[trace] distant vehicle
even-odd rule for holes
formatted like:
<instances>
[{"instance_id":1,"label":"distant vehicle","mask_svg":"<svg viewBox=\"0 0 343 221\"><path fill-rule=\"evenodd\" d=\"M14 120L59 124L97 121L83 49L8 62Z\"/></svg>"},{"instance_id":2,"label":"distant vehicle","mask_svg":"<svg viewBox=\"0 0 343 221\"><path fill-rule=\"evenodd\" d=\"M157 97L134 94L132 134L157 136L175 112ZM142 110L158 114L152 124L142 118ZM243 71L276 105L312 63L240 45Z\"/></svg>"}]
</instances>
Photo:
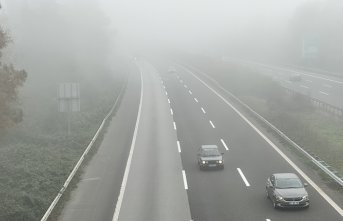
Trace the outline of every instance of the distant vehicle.
<instances>
[{"instance_id":1,"label":"distant vehicle","mask_svg":"<svg viewBox=\"0 0 343 221\"><path fill-rule=\"evenodd\" d=\"M299 74L294 74L290 76L289 79L290 81L294 82L298 82L302 80L302 76Z\"/></svg>"},{"instance_id":2,"label":"distant vehicle","mask_svg":"<svg viewBox=\"0 0 343 221\"><path fill-rule=\"evenodd\" d=\"M175 67L169 67L168 72L169 74L173 74L177 72L176 71Z\"/></svg>"},{"instance_id":3,"label":"distant vehicle","mask_svg":"<svg viewBox=\"0 0 343 221\"><path fill-rule=\"evenodd\" d=\"M272 201L274 209L281 208L294 208L298 207L303 208L308 208L310 204L309 203L309 199L307 191L306 192L305 187L307 186L306 182L304 185L296 174L290 173L277 173L270 176L267 181L266 187L266 191L267 197Z\"/></svg>"},{"instance_id":4,"label":"distant vehicle","mask_svg":"<svg viewBox=\"0 0 343 221\"><path fill-rule=\"evenodd\" d=\"M224 166L223 153L220 153L217 146L215 145L203 145L199 148L197 158L198 164L200 169L211 168L217 168L224 169Z\"/></svg>"}]
</instances>

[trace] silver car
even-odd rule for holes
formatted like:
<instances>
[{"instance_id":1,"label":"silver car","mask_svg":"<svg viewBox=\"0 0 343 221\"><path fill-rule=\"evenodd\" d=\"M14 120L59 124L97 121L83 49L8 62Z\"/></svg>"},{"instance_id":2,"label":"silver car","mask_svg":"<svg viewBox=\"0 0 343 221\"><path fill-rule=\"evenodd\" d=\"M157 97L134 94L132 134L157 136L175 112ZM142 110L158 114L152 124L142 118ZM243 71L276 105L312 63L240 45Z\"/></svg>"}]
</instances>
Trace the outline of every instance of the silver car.
<instances>
[{"instance_id":1,"label":"silver car","mask_svg":"<svg viewBox=\"0 0 343 221\"><path fill-rule=\"evenodd\" d=\"M306 182L304 185L296 174L290 173L277 173L270 176L267 181L266 187L266 191L267 197L271 199L274 208L293 208L297 207L308 208L310 204L308 194L305 188L307 186Z\"/></svg>"}]
</instances>

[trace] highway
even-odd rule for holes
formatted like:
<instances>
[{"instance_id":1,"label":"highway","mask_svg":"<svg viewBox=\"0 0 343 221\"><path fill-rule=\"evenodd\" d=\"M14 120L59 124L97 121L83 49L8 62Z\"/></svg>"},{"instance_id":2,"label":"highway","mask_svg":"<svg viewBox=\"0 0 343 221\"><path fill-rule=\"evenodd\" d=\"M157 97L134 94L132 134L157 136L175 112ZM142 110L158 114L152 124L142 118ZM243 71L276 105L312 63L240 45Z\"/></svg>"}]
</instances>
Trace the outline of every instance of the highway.
<instances>
[{"instance_id":1,"label":"highway","mask_svg":"<svg viewBox=\"0 0 343 221\"><path fill-rule=\"evenodd\" d=\"M179 65L175 65L177 73L166 73L170 64L160 63L153 65L143 61L137 61L138 69L130 75L128 86L120 107L111 122L98 151L84 169L81 181L71 195L70 199L65 205L59 220L68 221L88 220L121 221L129 221L140 220L147 221L174 220L213 221L254 221L258 220L269 221L299 220L310 221L332 221L343 220L342 204L335 203L316 183L312 178L283 153L281 149L231 104L229 100L199 74ZM309 209L295 210L275 210L265 194L265 186L267 177L276 172L295 172L306 182L310 184L307 189L310 195L311 205ZM199 171L196 160L197 149L204 144L216 144L224 154L225 169L216 171Z\"/></svg>"},{"instance_id":2,"label":"highway","mask_svg":"<svg viewBox=\"0 0 343 221\"><path fill-rule=\"evenodd\" d=\"M255 62L225 58L223 58L223 62L233 62L242 64L247 65L252 69L257 70L261 73L271 76L274 80L278 82L284 87L296 92L300 93L328 104L338 108L343 109L343 101L342 97L343 91L343 75L341 77L326 75L309 71L301 70L296 69L287 67L279 67ZM291 81L290 78L295 75L301 75L301 80L297 81Z\"/></svg>"},{"instance_id":3,"label":"highway","mask_svg":"<svg viewBox=\"0 0 343 221\"><path fill-rule=\"evenodd\" d=\"M306 210L286 211L273 209L270 201L266 199L264 189L267 177L276 172L295 172L299 174L296 169L303 173L298 167L295 168L274 149L269 140L261 136L260 131L256 131L248 122L239 115L221 95L216 93L216 89L211 89L197 78L196 74L184 68L179 67L176 75L164 75L170 101L178 131L178 138L180 142L182 151L181 153L183 165L188 178L189 185L188 194L192 218L197 221L220 220L328 220L342 220L342 211L339 207L337 212L323 197L323 192L315 190L312 186L308 188L312 203L310 209ZM201 144L217 144L224 153L225 167L224 171L199 171L196 162L196 153Z\"/></svg>"}]
</instances>

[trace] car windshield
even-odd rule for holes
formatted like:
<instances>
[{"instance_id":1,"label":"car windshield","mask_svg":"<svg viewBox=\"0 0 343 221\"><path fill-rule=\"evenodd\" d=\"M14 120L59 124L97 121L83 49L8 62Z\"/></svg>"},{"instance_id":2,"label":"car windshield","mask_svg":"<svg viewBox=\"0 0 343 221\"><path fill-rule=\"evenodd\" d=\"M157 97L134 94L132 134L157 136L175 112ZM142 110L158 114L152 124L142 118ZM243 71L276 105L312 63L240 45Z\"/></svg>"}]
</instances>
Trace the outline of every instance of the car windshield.
<instances>
[{"instance_id":1,"label":"car windshield","mask_svg":"<svg viewBox=\"0 0 343 221\"><path fill-rule=\"evenodd\" d=\"M302 188L303 186L302 182L297 178L280 178L282 179L277 179L276 182L276 188L282 189L291 188Z\"/></svg>"},{"instance_id":2,"label":"car windshield","mask_svg":"<svg viewBox=\"0 0 343 221\"><path fill-rule=\"evenodd\" d=\"M219 151L216 149L203 149L202 154L204 156L216 156L220 155Z\"/></svg>"}]
</instances>

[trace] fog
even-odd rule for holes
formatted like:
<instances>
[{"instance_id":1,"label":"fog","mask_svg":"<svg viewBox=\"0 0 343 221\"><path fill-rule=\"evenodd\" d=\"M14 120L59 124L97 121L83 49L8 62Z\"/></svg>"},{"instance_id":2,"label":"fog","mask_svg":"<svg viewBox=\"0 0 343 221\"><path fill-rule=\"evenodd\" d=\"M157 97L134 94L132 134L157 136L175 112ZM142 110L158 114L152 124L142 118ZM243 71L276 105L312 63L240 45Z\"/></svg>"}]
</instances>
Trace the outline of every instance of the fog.
<instances>
[{"instance_id":1,"label":"fog","mask_svg":"<svg viewBox=\"0 0 343 221\"><path fill-rule=\"evenodd\" d=\"M122 1L107 1L103 0L106 10L118 32L121 42L147 49L161 48L166 49L173 49L197 52L212 53L225 53L225 50L238 50L233 46L242 45L250 46L250 42L265 32L270 33L271 29L278 34L279 29L287 24L297 7L305 1L300 0L282 1L265 0L257 1L250 0L230 1L221 0L215 1L208 0L168 1L149 0L143 1L136 0ZM271 39L276 36L268 36Z\"/></svg>"},{"instance_id":2,"label":"fog","mask_svg":"<svg viewBox=\"0 0 343 221\"><path fill-rule=\"evenodd\" d=\"M335 43L342 35L343 6L340 0L290 0L286 1L276 0L185 0L98 0L58 0L54 1L34 0L2 0L2 13L7 19L15 42L14 46L21 51L30 51L33 44L37 47L41 46L46 50L51 49L58 54L63 55L67 50L69 55L75 59L86 59L84 55L86 51L95 51L98 56L86 58L100 62L107 61L111 53L142 55L159 51L173 51L197 53L213 56L227 56L267 62L288 63L301 63L306 64L302 57L302 44L306 36L314 36L320 40L318 46L320 53L314 63L329 69L342 69L339 58L343 49ZM37 32L33 39L27 38L25 32L32 33L32 29ZM25 13L25 8L36 9L39 13ZM25 55L16 53L17 58ZM49 43L45 38L49 36ZM31 22L26 18L31 18Z\"/></svg>"}]
</instances>

